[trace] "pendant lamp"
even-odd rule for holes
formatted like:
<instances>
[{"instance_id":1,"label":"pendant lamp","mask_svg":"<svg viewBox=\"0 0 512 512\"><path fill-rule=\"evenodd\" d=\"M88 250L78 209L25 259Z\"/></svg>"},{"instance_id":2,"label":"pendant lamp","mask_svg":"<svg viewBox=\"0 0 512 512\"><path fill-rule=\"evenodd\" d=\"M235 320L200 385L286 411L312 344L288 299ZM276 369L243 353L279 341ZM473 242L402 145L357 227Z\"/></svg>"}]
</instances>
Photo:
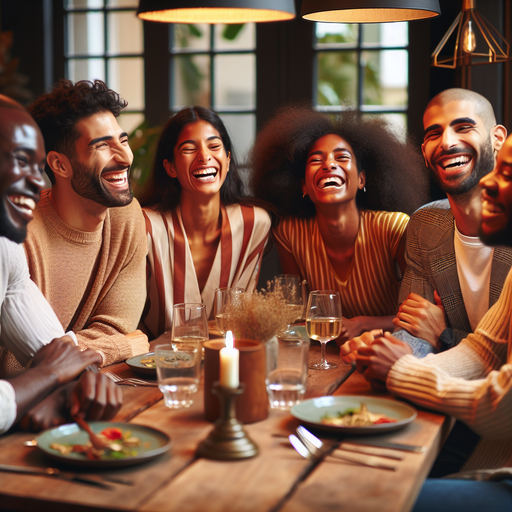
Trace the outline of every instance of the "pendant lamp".
<instances>
[{"instance_id":1,"label":"pendant lamp","mask_svg":"<svg viewBox=\"0 0 512 512\"><path fill-rule=\"evenodd\" d=\"M295 17L294 0L140 0L137 16L145 20L172 23L205 23L214 24L218 23L231 24L237 24L251 22L264 22L289 20Z\"/></svg>"},{"instance_id":2,"label":"pendant lamp","mask_svg":"<svg viewBox=\"0 0 512 512\"><path fill-rule=\"evenodd\" d=\"M453 69L457 67L504 62L509 59L509 44L493 26L481 15L476 11L476 0L463 0L463 10L459 14L432 54L432 66Z\"/></svg>"},{"instance_id":3,"label":"pendant lamp","mask_svg":"<svg viewBox=\"0 0 512 512\"><path fill-rule=\"evenodd\" d=\"M395 22L411 21L436 17L441 14L439 0L303 0L301 14L303 18L312 21L342 23L372 23Z\"/></svg>"}]
</instances>

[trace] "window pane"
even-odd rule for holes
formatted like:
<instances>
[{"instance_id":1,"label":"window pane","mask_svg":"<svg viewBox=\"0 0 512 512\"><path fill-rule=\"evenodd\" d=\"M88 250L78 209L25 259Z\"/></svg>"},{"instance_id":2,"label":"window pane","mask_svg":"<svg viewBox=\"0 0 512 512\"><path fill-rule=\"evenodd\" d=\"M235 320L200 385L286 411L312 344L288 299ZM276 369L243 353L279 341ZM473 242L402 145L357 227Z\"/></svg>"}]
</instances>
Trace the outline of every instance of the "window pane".
<instances>
[{"instance_id":1,"label":"window pane","mask_svg":"<svg viewBox=\"0 0 512 512\"><path fill-rule=\"evenodd\" d=\"M66 8L72 9L81 8L101 8L105 5L103 0L67 0L65 4Z\"/></svg>"},{"instance_id":2,"label":"window pane","mask_svg":"<svg viewBox=\"0 0 512 512\"><path fill-rule=\"evenodd\" d=\"M407 89L408 81L408 52L405 50L390 50L388 51L366 51L362 52L361 59L364 70L363 99L363 104L368 105L406 106L408 101L408 93Z\"/></svg>"},{"instance_id":3,"label":"window pane","mask_svg":"<svg viewBox=\"0 0 512 512\"><path fill-rule=\"evenodd\" d=\"M174 24L172 29L174 37L172 39L172 50L177 51L182 49L193 50L210 50L210 26L206 24Z\"/></svg>"},{"instance_id":4,"label":"window pane","mask_svg":"<svg viewBox=\"0 0 512 512\"><path fill-rule=\"evenodd\" d=\"M380 45L384 47L397 46L408 46L408 22L401 22L399 23L369 24L362 25L363 44Z\"/></svg>"},{"instance_id":5,"label":"window pane","mask_svg":"<svg viewBox=\"0 0 512 512\"><path fill-rule=\"evenodd\" d=\"M318 87L316 100L316 104L325 106L332 105L357 105L358 70L357 63L357 52L319 52L317 57L318 59L318 68L317 72L318 80Z\"/></svg>"},{"instance_id":6,"label":"window pane","mask_svg":"<svg viewBox=\"0 0 512 512\"><path fill-rule=\"evenodd\" d=\"M128 101L128 108L131 110L142 110L144 107L144 71L142 58L114 58L108 60L108 87L120 94L122 98Z\"/></svg>"},{"instance_id":7,"label":"window pane","mask_svg":"<svg viewBox=\"0 0 512 512\"><path fill-rule=\"evenodd\" d=\"M68 17L68 46L67 50L70 55L104 55L104 36L103 13L99 12L89 12L85 13L70 14Z\"/></svg>"},{"instance_id":8,"label":"window pane","mask_svg":"<svg viewBox=\"0 0 512 512\"><path fill-rule=\"evenodd\" d=\"M240 25L235 24L223 25L214 25L214 46L216 50L251 50L255 49L256 43L256 38L255 23L247 23Z\"/></svg>"},{"instance_id":9,"label":"window pane","mask_svg":"<svg viewBox=\"0 0 512 512\"><path fill-rule=\"evenodd\" d=\"M220 116L226 126L229 135L239 164L244 164L247 158L247 154L255 138L256 128L255 114L222 114Z\"/></svg>"},{"instance_id":10,"label":"window pane","mask_svg":"<svg viewBox=\"0 0 512 512\"><path fill-rule=\"evenodd\" d=\"M215 55L215 98L214 102L215 108L251 109L255 108L255 58L254 54L249 54L245 55Z\"/></svg>"},{"instance_id":11,"label":"window pane","mask_svg":"<svg viewBox=\"0 0 512 512\"><path fill-rule=\"evenodd\" d=\"M143 34L142 21L136 17L135 12L112 12L107 14L108 28L108 54L131 54L143 52Z\"/></svg>"},{"instance_id":12,"label":"window pane","mask_svg":"<svg viewBox=\"0 0 512 512\"><path fill-rule=\"evenodd\" d=\"M137 128L143 123L144 119L144 115L141 113L122 113L118 118L118 122L120 126L123 130L129 134L132 134L136 128Z\"/></svg>"},{"instance_id":13,"label":"window pane","mask_svg":"<svg viewBox=\"0 0 512 512\"><path fill-rule=\"evenodd\" d=\"M67 75L70 80L74 82L81 80L92 80L97 79L105 81L105 63L104 59L95 58L97 59L70 59L68 62L68 71Z\"/></svg>"},{"instance_id":14,"label":"window pane","mask_svg":"<svg viewBox=\"0 0 512 512\"><path fill-rule=\"evenodd\" d=\"M197 104L210 107L210 58L205 55L182 55L176 56L173 60L173 69L171 85L171 110L177 110L186 105L192 105Z\"/></svg>"},{"instance_id":15,"label":"window pane","mask_svg":"<svg viewBox=\"0 0 512 512\"><path fill-rule=\"evenodd\" d=\"M357 46L358 38L358 25L354 24L319 23L316 23L316 29L317 47L321 48L326 46L333 47L353 47Z\"/></svg>"},{"instance_id":16,"label":"window pane","mask_svg":"<svg viewBox=\"0 0 512 512\"><path fill-rule=\"evenodd\" d=\"M130 7L137 8L139 3L138 0L107 0L106 4L108 8L109 7Z\"/></svg>"}]
</instances>

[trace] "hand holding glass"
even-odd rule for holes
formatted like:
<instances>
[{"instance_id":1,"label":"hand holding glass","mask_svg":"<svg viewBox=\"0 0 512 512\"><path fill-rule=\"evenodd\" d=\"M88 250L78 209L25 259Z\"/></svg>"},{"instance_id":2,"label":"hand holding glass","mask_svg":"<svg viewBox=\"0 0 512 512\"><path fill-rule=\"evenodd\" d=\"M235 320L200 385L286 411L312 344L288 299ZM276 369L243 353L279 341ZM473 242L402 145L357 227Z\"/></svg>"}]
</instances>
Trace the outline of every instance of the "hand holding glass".
<instances>
[{"instance_id":1,"label":"hand holding glass","mask_svg":"<svg viewBox=\"0 0 512 512\"><path fill-rule=\"evenodd\" d=\"M338 366L334 363L327 363L325 355L325 346L328 341L335 339L341 334L342 323L341 302L339 292L333 291L312 291L309 296L306 315L306 329L309 337L321 343L321 361L310 365L310 368L322 370L332 369Z\"/></svg>"}]
</instances>

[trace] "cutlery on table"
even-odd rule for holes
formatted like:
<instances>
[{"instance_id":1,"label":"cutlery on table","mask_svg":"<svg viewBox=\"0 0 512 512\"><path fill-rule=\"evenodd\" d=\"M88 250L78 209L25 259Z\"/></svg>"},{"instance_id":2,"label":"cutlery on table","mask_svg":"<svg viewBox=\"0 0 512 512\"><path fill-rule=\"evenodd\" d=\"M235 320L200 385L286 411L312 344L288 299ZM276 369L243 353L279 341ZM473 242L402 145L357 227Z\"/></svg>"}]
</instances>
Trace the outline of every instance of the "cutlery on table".
<instances>
[{"instance_id":1,"label":"cutlery on table","mask_svg":"<svg viewBox=\"0 0 512 512\"><path fill-rule=\"evenodd\" d=\"M105 483L79 475L60 471L56 468L47 467L49 468L17 466L0 464L0 471L9 472L31 474L54 477L68 481L100 487L104 489L111 490L111 486Z\"/></svg>"},{"instance_id":2,"label":"cutlery on table","mask_svg":"<svg viewBox=\"0 0 512 512\"><path fill-rule=\"evenodd\" d=\"M94 433L86 421L82 418L78 416L71 417L78 425L82 430L86 431L92 444L95 449L99 450L103 450L107 448L111 449L113 451L119 451L123 448L119 444L113 443L109 443L105 441Z\"/></svg>"},{"instance_id":3,"label":"cutlery on table","mask_svg":"<svg viewBox=\"0 0 512 512\"><path fill-rule=\"evenodd\" d=\"M371 446L393 449L397 450L408 451L418 453L422 453L426 450L424 446L414 445L392 442L378 439L363 439L359 438L355 439L350 438L346 438L344 442L360 445Z\"/></svg>"},{"instance_id":4,"label":"cutlery on table","mask_svg":"<svg viewBox=\"0 0 512 512\"><path fill-rule=\"evenodd\" d=\"M375 452L375 449L363 446L359 446L355 444L346 445L344 442L341 446L337 446L335 449L357 453L360 453L371 456L376 456L393 459L394 460L403 460L404 456L393 452L380 450L379 452ZM316 449L328 452L333 446L325 443L303 426L299 426L296 430L298 436L306 445L309 443L313 445Z\"/></svg>"},{"instance_id":5,"label":"cutlery on table","mask_svg":"<svg viewBox=\"0 0 512 512\"><path fill-rule=\"evenodd\" d=\"M135 387L140 386L154 387L158 387L158 384L155 382L149 382L141 379L133 378L126 378L124 379L118 375L112 373L107 371L103 373L105 375L117 384L122 385L130 385Z\"/></svg>"},{"instance_id":6,"label":"cutlery on table","mask_svg":"<svg viewBox=\"0 0 512 512\"><path fill-rule=\"evenodd\" d=\"M318 450L313 451L312 445L305 445L298 437L292 434L289 437L290 442L296 451L303 457L309 459L319 460L326 456L334 457L334 458L355 464L364 466L395 471L397 467L382 462L373 460L373 456L363 461L359 456L353 456L350 454L343 455L331 454L326 451Z\"/></svg>"}]
</instances>

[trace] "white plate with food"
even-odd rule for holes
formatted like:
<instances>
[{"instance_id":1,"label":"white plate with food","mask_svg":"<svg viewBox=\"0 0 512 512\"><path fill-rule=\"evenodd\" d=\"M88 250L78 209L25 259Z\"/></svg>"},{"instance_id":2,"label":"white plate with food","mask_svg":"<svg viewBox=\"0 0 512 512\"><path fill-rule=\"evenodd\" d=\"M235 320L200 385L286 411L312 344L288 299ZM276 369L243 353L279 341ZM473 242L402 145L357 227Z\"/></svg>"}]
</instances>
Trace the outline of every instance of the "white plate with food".
<instances>
[{"instance_id":1,"label":"white plate with food","mask_svg":"<svg viewBox=\"0 0 512 512\"><path fill-rule=\"evenodd\" d=\"M97 434L101 434L107 442L112 444L113 449L107 448L96 453L90 445L89 436L75 423L64 425L44 431L37 438L37 447L47 455L64 463L88 467L118 467L134 465L147 461L168 451L171 441L168 435L158 430L140 425L134 424L103 422L89 422L91 429Z\"/></svg>"},{"instance_id":2,"label":"white plate with food","mask_svg":"<svg viewBox=\"0 0 512 512\"><path fill-rule=\"evenodd\" d=\"M308 400L292 407L291 414L305 424L314 428L349 435L372 435L397 430L404 427L416 418L417 412L414 408L404 403L387 399L364 396L326 396Z\"/></svg>"},{"instance_id":3,"label":"white plate with food","mask_svg":"<svg viewBox=\"0 0 512 512\"><path fill-rule=\"evenodd\" d=\"M126 364L135 372L147 375L151 375L156 378L156 370L155 353L151 352L146 354L138 355L126 360Z\"/></svg>"}]
</instances>

